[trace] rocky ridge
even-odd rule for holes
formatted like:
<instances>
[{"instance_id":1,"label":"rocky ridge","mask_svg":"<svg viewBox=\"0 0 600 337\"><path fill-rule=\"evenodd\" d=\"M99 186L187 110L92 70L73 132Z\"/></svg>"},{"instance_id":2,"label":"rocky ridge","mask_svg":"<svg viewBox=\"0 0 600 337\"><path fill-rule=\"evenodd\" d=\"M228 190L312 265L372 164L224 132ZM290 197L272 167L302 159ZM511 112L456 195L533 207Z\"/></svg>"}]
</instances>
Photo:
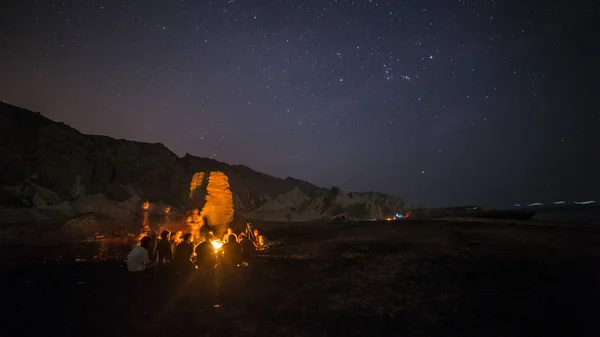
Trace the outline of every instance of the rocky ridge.
<instances>
[{"instance_id":1,"label":"rocky ridge","mask_svg":"<svg viewBox=\"0 0 600 337\"><path fill-rule=\"evenodd\" d=\"M272 221L311 221L330 218L341 213L355 219L381 218L384 214L400 212L405 205L401 198L380 193L346 193L336 187L329 189L318 187L308 182L292 178L281 179L255 171L244 165L229 165L212 159L196 157L188 154L180 158L161 143L153 144L95 135L86 135L67 125L53 121L37 113L0 102L0 214L1 222L39 221L57 219L68 219L90 213L107 214L114 218L123 219L134 216L141 200L149 200L155 213L160 213L164 205L171 205L175 213L182 213L190 207L190 183L197 172L222 172L227 176L231 190L236 218Z\"/></svg>"}]
</instances>

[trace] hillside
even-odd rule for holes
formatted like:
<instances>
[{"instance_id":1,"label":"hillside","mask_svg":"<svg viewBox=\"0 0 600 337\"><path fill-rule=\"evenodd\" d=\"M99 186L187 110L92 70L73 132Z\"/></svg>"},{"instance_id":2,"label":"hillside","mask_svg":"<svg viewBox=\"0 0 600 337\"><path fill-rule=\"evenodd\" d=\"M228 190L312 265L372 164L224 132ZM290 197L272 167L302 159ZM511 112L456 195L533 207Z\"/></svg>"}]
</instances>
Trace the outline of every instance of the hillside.
<instances>
[{"instance_id":1,"label":"hillside","mask_svg":"<svg viewBox=\"0 0 600 337\"><path fill-rule=\"evenodd\" d=\"M243 165L229 165L212 159L196 157L188 154L180 158L161 143L153 144L81 133L68 125L50 120L38 113L0 103L0 179L0 211L4 222L15 222L54 219L66 219L89 213L105 213L115 217L128 217L134 214L142 199L150 201L153 212L160 213L164 205L170 205L175 213L183 214L187 209L203 207L203 201L198 205L191 200L190 184L195 174L200 173L206 181L210 172L222 172L225 176L224 188L230 188L236 218L278 221L327 219L341 213L361 220L400 211L405 204L401 198L378 193L346 193L335 187L330 189L318 187L308 182L292 178L281 179L255 171Z\"/></svg>"}]
</instances>

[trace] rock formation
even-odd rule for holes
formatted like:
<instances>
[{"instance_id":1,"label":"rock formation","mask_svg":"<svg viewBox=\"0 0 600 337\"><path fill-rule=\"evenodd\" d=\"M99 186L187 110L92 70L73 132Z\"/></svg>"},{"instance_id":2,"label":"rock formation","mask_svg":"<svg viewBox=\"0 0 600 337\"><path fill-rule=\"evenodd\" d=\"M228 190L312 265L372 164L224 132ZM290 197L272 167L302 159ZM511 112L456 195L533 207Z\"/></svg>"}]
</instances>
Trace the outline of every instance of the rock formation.
<instances>
[{"instance_id":1,"label":"rock formation","mask_svg":"<svg viewBox=\"0 0 600 337\"><path fill-rule=\"evenodd\" d=\"M220 228L226 228L226 225L233 221L234 217L234 212L233 197L230 188L228 178L223 172L214 171L210 173L207 189L206 202L202 210L201 217L207 220L210 225Z\"/></svg>"},{"instance_id":2,"label":"rock formation","mask_svg":"<svg viewBox=\"0 0 600 337\"><path fill-rule=\"evenodd\" d=\"M222 231L234 218L234 213L233 196L231 192L227 175L219 171L213 171L208 173L202 172L198 172L193 175L190 184L190 199L189 203L192 209L186 220L190 231L195 241L200 240L201 230L208 231L208 225L213 230Z\"/></svg>"},{"instance_id":3,"label":"rock formation","mask_svg":"<svg viewBox=\"0 0 600 337\"><path fill-rule=\"evenodd\" d=\"M205 176L205 172L198 172L193 175L190 184L190 206L193 208L202 209L204 205L205 201L206 187Z\"/></svg>"},{"instance_id":4,"label":"rock formation","mask_svg":"<svg viewBox=\"0 0 600 337\"><path fill-rule=\"evenodd\" d=\"M170 221L181 225L177 230L185 230L185 211L195 208L213 224L225 224L233 218L281 221L311 221L344 213L351 218L362 219L400 211L404 204L400 198L379 193L346 193L337 188L325 189L295 178L280 179L253 170L243 165L229 165L212 159L195 157L188 154L180 158L160 143L152 144L94 135L85 135L62 123L55 122L36 113L0 102L0 208L0 222L24 222L54 220L64 221L90 212L101 214L100 218L135 230L140 225L134 221L142 200L150 200L148 212L151 226L161 222L165 205L171 205Z\"/></svg>"},{"instance_id":5,"label":"rock formation","mask_svg":"<svg viewBox=\"0 0 600 337\"><path fill-rule=\"evenodd\" d=\"M389 213L394 214L402 211L405 202L400 198L375 192L363 193L346 193L337 187L333 187L329 190L324 190L321 195L311 198L303 194L300 188L295 188L273 199L269 200L256 210L249 214L249 218L270 221L311 221L321 219L330 219L338 215L344 214L349 218L354 220L381 219L383 215Z\"/></svg>"}]
</instances>

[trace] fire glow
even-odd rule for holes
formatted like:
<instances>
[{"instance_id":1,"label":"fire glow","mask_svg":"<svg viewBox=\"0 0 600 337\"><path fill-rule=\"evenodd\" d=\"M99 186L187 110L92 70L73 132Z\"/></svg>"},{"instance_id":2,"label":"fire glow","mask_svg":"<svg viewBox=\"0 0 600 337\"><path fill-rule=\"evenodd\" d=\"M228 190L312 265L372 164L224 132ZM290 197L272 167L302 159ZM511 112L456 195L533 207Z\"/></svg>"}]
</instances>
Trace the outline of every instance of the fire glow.
<instances>
[{"instance_id":1,"label":"fire glow","mask_svg":"<svg viewBox=\"0 0 600 337\"><path fill-rule=\"evenodd\" d=\"M215 253L217 253L222 246L223 246L223 242L220 240L215 240L211 241L212 246L213 245Z\"/></svg>"}]
</instances>

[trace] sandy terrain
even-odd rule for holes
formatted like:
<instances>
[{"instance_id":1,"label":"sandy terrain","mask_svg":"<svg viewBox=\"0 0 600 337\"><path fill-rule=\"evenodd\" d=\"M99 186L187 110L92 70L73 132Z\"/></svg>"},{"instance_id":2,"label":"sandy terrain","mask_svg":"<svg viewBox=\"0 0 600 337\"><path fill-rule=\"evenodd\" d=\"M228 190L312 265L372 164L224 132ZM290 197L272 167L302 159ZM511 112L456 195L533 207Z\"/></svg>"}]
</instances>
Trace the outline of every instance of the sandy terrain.
<instances>
[{"instance_id":1,"label":"sandy terrain","mask_svg":"<svg viewBox=\"0 0 600 337\"><path fill-rule=\"evenodd\" d=\"M39 335L74 336L170 336L182 333L193 336L598 336L600 324L600 233L598 229L423 221L334 225L314 224L262 224L270 238L281 242L271 252L246 268L239 268L231 274L219 269L177 277L168 272L144 283L128 274L119 257L126 246L108 242L48 247L3 249L4 313L0 336ZM89 259L103 251L101 258Z\"/></svg>"}]
</instances>

